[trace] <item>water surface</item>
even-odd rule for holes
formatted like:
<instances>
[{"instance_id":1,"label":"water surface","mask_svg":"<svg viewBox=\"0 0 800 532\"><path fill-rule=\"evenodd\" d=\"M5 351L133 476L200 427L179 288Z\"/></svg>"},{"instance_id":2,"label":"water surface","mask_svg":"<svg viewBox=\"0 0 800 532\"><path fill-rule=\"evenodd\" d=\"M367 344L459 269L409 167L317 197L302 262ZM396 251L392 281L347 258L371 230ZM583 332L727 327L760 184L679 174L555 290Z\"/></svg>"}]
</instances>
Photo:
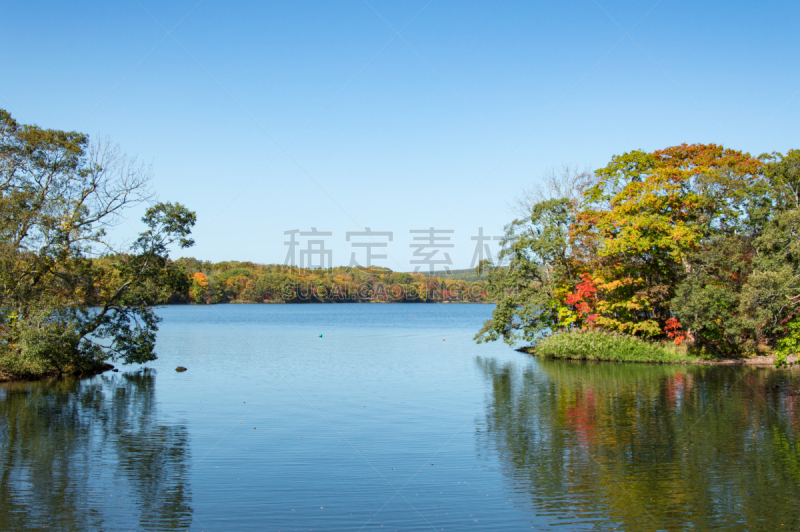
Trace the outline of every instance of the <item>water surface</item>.
<instances>
[{"instance_id":1,"label":"water surface","mask_svg":"<svg viewBox=\"0 0 800 532\"><path fill-rule=\"evenodd\" d=\"M800 434L796 374L765 369L608 364L537 360L501 344L475 345L471 338L492 310L487 305L343 304L335 305L231 305L165 308L158 343L159 361L88 379L0 385L0 530L442 530L611 530L771 530L800 528ZM184 374L173 371L178 364L190 368Z\"/></svg>"}]
</instances>

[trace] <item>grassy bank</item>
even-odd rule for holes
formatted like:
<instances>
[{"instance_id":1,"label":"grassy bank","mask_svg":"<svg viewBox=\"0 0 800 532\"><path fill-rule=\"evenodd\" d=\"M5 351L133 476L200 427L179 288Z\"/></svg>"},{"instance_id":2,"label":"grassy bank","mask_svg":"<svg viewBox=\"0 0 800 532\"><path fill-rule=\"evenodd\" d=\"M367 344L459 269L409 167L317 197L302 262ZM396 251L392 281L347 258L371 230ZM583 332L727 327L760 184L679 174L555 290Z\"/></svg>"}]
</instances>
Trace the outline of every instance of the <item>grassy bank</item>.
<instances>
[{"instance_id":1,"label":"grassy bank","mask_svg":"<svg viewBox=\"0 0 800 532\"><path fill-rule=\"evenodd\" d=\"M540 340L535 346L522 349L526 352L543 357L557 359L652 363L691 363L701 361L698 357L689 356L675 345L663 346L636 338L620 334L596 331L577 331L573 332L555 334Z\"/></svg>"}]
</instances>

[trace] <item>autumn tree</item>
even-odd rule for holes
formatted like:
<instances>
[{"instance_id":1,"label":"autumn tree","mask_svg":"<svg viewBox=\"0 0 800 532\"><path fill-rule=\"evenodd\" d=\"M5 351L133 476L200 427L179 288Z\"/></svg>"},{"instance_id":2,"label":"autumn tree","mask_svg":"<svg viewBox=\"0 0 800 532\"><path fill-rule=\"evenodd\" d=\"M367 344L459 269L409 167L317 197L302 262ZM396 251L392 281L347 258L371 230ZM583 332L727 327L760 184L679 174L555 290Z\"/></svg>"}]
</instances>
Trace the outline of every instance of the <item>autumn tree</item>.
<instances>
[{"instance_id":1,"label":"autumn tree","mask_svg":"<svg viewBox=\"0 0 800 532\"><path fill-rule=\"evenodd\" d=\"M206 302L209 285L207 276L201 272L196 272L191 277L191 286L189 290L189 294L193 302L198 303L202 303Z\"/></svg>"},{"instance_id":2,"label":"autumn tree","mask_svg":"<svg viewBox=\"0 0 800 532\"><path fill-rule=\"evenodd\" d=\"M580 235L589 235L597 241L598 270L594 271L602 297L597 325L607 328L637 335L655 337L662 335L667 320L672 316L671 301L679 284L692 269L691 262L717 243L737 234L743 207L742 195L757 180L761 165L757 158L710 143L706 145L681 145L650 153L635 151L613 158L609 165L597 171L598 183L588 191L584 208L578 216L574 231Z\"/></svg>"},{"instance_id":3,"label":"autumn tree","mask_svg":"<svg viewBox=\"0 0 800 532\"><path fill-rule=\"evenodd\" d=\"M561 184L552 187L553 173L545 181L556 194L527 195L518 205L527 208L527 214L509 224L500 257L509 260L508 269L489 270L489 287L502 295L492 317L478 335L477 340L535 341L542 334L590 327L658 340L689 341L693 349L714 356L736 356L772 348L782 359L800 350L800 167L800 151L756 157L714 144L684 144L652 152L637 150L613 157L609 164L595 172L593 180L580 178L573 172L563 172Z\"/></svg>"}]
</instances>

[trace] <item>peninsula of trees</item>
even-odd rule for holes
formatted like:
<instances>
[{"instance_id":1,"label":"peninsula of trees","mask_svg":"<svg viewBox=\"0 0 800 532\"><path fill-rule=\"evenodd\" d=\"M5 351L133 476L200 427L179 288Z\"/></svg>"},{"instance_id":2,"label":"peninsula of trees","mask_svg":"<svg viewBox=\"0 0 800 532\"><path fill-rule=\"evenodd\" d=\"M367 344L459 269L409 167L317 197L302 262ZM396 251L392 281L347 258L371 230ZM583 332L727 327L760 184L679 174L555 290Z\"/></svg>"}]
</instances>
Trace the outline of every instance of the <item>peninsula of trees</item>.
<instances>
[{"instance_id":1,"label":"peninsula of trees","mask_svg":"<svg viewBox=\"0 0 800 532\"><path fill-rule=\"evenodd\" d=\"M508 225L500 258L509 260L509 268L489 271L489 288L502 287L506 293L477 337L478 341L502 339L510 343L522 340L532 344L557 343L556 351L566 358L613 357L613 353L598 353L586 346L601 333L612 333L629 344L631 337L680 346L690 354L709 357L739 357L759 353L775 353L778 365L800 350L800 150L756 156L712 144L680 145L652 152L634 151L613 157L609 165L592 173L567 172L547 180L550 186L526 197L524 215ZM595 344L607 352L616 343L606 340Z\"/></svg>"}]
</instances>

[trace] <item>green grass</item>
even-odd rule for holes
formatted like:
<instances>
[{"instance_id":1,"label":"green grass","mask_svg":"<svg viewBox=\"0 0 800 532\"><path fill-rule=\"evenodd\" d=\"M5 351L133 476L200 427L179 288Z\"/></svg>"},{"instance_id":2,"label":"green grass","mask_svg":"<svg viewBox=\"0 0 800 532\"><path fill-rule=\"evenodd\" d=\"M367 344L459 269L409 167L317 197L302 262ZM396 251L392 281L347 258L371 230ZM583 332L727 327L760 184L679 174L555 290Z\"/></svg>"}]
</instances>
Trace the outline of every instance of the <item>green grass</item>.
<instances>
[{"instance_id":1,"label":"green grass","mask_svg":"<svg viewBox=\"0 0 800 532\"><path fill-rule=\"evenodd\" d=\"M539 341L534 347L525 349L529 353L548 358L563 359L606 361L660 363L689 363L697 360L696 357L689 356L679 351L674 345L665 346L621 334L597 331L571 332L554 334Z\"/></svg>"}]
</instances>

